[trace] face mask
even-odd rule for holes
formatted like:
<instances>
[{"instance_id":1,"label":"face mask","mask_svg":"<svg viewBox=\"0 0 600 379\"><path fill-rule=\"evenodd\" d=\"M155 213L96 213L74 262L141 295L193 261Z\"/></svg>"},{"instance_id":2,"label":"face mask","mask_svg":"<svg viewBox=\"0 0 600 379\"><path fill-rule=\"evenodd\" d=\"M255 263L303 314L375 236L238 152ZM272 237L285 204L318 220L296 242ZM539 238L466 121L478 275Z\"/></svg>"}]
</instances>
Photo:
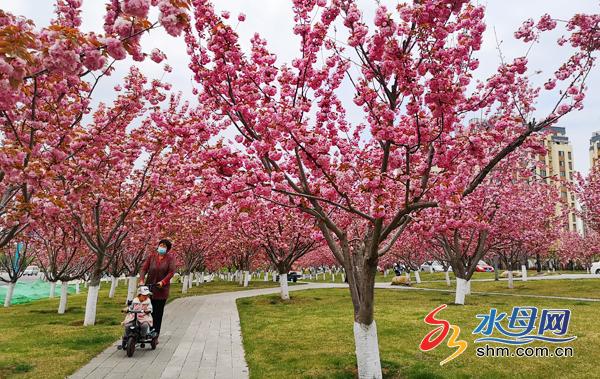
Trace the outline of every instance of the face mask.
<instances>
[{"instance_id":1,"label":"face mask","mask_svg":"<svg viewBox=\"0 0 600 379\"><path fill-rule=\"evenodd\" d=\"M158 247L158 250L157 250L160 255L162 255L166 254L167 250L165 247Z\"/></svg>"}]
</instances>

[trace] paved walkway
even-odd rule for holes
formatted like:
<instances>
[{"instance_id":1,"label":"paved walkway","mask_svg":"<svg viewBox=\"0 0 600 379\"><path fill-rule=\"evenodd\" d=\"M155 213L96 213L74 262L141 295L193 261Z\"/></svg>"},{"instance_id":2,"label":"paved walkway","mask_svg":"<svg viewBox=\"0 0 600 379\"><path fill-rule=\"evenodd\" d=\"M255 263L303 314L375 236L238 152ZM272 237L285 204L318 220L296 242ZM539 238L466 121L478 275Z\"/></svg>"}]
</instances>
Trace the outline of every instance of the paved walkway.
<instances>
[{"instance_id":1,"label":"paved walkway","mask_svg":"<svg viewBox=\"0 0 600 379\"><path fill-rule=\"evenodd\" d=\"M93 359L71 377L72 379L87 378L160 378L241 379L248 378L248 370L244 355L239 318L235 302L237 298L254 296L279 292L279 288L269 288L180 298L166 305L159 346L154 352L150 348L136 349L133 358L127 358L125 352L116 348L118 341ZM290 291L321 288L344 287L344 284L322 283L312 283L288 287Z\"/></svg>"},{"instance_id":2,"label":"paved walkway","mask_svg":"<svg viewBox=\"0 0 600 379\"><path fill-rule=\"evenodd\" d=\"M235 299L279 292L279 288L269 288L181 298L173 301L166 306L160 343L154 352L148 348L136 350L133 358L127 358L125 352L116 348L119 341L94 358L71 377L72 379L89 378L138 378L243 379L248 378L248 369L244 355L239 317ZM342 283L309 283L290 287L289 291L324 288L343 288L348 286ZM388 283L376 283L376 288L383 289L453 292L449 289L434 289L392 286ZM533 295L494 293L487 294L585 301L600 301L596 299ZM485 294L482 292L473 292L473 294Z\"/></svg>"}]
</instances>

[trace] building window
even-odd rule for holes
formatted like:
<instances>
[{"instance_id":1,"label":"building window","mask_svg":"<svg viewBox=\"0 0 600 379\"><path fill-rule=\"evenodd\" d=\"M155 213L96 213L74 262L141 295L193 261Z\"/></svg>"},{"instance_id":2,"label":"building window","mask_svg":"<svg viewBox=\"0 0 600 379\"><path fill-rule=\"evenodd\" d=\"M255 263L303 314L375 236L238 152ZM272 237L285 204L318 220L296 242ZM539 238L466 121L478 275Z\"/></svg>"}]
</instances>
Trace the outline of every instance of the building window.
<instances>
[{"instance_id":1,"label":"building window","mask_svg":"<svg viewBox=\"0 0 600 379\"><path fill-rule=\"evenodd\" d=\"M571 160L572 160L572 153L570 152L568 152L568 159Z\"/></svg>"},{"instance_id":2,"label":"building window","mask_svg":"<svg viewBox=\"0 0 600 379\"><path fill-rule=\"evenodd\" d=\"M573 167L572 162L568 162L569 170L573 170Z\"/></svg>"},{"instance_id":3,"label":"building window","mask_svg":"<svg viewBox=\"0 0 600 379\"><path fill-rule=\"evenodd\" d=\"M559 156L560 157L564 157L564 151L560 151L558 152Z\"/></svg>"}]
</instances>

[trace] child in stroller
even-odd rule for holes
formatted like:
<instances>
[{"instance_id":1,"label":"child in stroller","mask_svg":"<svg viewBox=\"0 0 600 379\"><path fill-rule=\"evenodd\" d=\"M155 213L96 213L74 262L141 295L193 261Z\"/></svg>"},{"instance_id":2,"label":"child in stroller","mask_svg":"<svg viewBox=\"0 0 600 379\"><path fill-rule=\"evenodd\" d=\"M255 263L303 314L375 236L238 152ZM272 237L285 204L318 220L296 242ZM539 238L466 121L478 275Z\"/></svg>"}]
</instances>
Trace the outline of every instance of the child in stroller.
<instances>
[{"instance_id":1,"label":"child in stroller","mask_svg":"<svg viewBox=\"0 0 600 379\"><path fill-rule=\"evenodd\" d=\"M125 327L125 331L120 349L127 350L127 354L130 358L135 350L136 343L140 343L141 347L145 347L146 341L150 343L152 349L156 349L156 338L153 328L153 319L151 314L152 310L152 306L150 298L152 294L148 286L140 286L138 289L138 295L123 311L127 313L125 319L122 323Z\"/></svg>"}]
</instances>

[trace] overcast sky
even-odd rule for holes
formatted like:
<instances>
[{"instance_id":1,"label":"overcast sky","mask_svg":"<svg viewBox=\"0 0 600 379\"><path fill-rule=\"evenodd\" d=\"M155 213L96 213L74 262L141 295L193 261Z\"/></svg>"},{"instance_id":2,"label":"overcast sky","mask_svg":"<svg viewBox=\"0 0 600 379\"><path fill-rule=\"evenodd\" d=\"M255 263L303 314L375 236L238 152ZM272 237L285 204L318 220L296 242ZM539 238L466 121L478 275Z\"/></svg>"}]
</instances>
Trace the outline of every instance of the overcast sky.
<instances>
[{"instance_id":1,"label":"overcast sky","mask_svg":"<svg viewBox=\"0 0 600 379\"><path fill-rule=\"evenodd\" d=\"M513 33L525 19L532 17L536 19L546 12L556 18L567 19L576 13L600 13L600 0L489 0L478 2L486 6L486 18L487 28L483 46L478 55L481 64L478 74L482 79L495 71L499 63L495 34L502 43L502 51L507 60L524 55L529 46L513 39ZM243 41L248 41L253 32L258 32L269 41L269 48L278 55L278 62L285 62L294 57L298 46L291 30L292 23L291 0L216 0L217 8L230 10L233 20L241 12L246 14L247 20L237 27ZM589 142L592 132L600 130L600 70L596 68L588 78L587 84L589 88L583 111L572 113L562 119L559 126L565 127L574 149L575 168L585 174L589 168ZM165 79L185 93L190 94L192 86L183 39L170 37L160 29L144 37L144 48L147 52L154 46L166 53L169 63L175 69ZM541 81L554 71L568 52L556 48L555 42L561 33L556 33L545 37L541 43L535 45L529 55L530 69L543 71L544 75L539 76ZM0 0L0 9L30 18L39 26L46 26L53 15L53 0ZM102 32L105 0L85 0L83 8L83 29ZM95 96L95 101L111 101L113 97L112 88L122 77L132 61L120 61L116 72L110 80L102 82L102 86ZM138 64L148 76L160 78L163 74L162 67L148 60ZM372 20L375 0L359 0L367 18ZM540 112L550 106L551 98L541 98L539 106ZM396 1L381 0L392 9Z\"/></svg>"}]
</instances>

